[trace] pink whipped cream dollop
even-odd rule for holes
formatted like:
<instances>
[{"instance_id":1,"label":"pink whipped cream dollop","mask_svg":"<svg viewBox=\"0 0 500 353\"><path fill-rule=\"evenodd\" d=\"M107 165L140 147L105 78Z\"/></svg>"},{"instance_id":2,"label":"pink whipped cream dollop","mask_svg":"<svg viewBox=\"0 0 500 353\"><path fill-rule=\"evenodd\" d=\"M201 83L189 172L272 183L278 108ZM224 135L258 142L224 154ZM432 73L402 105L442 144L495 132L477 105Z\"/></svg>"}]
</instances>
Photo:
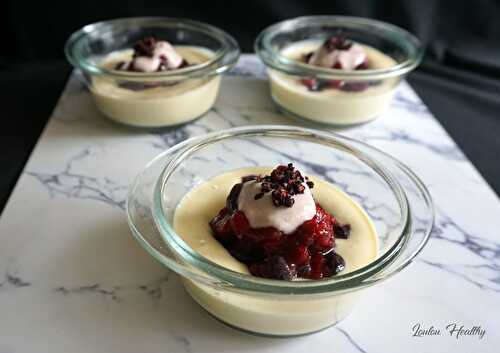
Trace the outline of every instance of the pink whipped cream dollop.
<instances>
[{"instance_id":1,"label":"pink whipped cream dollop","mask_svg":"<svg viewBox=\"0 0 500 353\"><path fill-rule=\"evenodd\" d=\"M127 63L120 63L117 69L123 70L143 72L153 72L178 69L186 65L186 62L183 58L168 41L158 41L152 37L148 37L138 42L134 46L134 50L133 59Z\"/></svg>"},{"instance_id":2,"label":"pink whipped cream dollop","mask_svg":"<svg viewBox=\"0 0 500 353\"><path fill-rule=\"evenodd\" d=\"M309 64L322 67L340 69L349 71L358 69L366 66L367 61L367 57L366 53L361 45L354 43L343 38L334 36L326 40L323 45L306 57L306 62Z\"/></svg>"},{"instance_id":3,"label":"pink whipped cream dollop","mask_svg":"<svg viewBox=\"0 0 500 353\"><path fill-rule=\"evenodd\" d=\"M276 207L273 203L271 192L261 194L262 182L257 180L251 180L243 183L238 199L238 209L244 213L251 227L254 228L273 227L287 234L293 233L298 227L315 216L316 212L316 206L310 189L306 182L301 183L304 187L303 193L293 195L293 207ZM256 197L259 193L262 197Z\"/></svg>"}]
</instances>

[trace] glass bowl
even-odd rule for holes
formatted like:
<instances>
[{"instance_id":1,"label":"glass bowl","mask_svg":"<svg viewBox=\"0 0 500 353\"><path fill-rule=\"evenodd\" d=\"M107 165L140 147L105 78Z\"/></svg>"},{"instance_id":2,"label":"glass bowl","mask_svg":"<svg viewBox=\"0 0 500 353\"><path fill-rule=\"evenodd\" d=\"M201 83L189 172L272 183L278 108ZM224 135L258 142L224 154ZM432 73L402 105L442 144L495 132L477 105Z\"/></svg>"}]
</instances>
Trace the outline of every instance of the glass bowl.
<instances>
[{"instance_id":1,"label":"glass bowl","mask_svg":"<svg viewBox=\"0 0 500 353\"><path fill-rule=\"evenodd\" d=\"M259 34L255 42L255 50L268 69L272 99L288 115L322 124L340 126L356 125L375 119L388 107L397 86L405 74L417 67L421 60L423 53L421 46L417 38L400 28L390 24L370 19L340 16L310 16L283 21L268 27ZM301 61L300 48L318 48L328 37L339 35L365 46L370 69L349 71L338 69L332 69L309 65ZM315 88L308 88L305 83L312 83Z\"/></svg>"},{"instance_id":2,"label":"glass bowl","mask_svg":"<svg viewBox=\"0 0 500 353\"><path fill-rule=\"evenodd\" d=\"M403 164L386 154L361 142L335 134L297 127L271 126L234 128L190 139L171 148L153 159L137 177L130 187L126 208L129 225L134 236L145 249L160 262L180 275L189 294L212 315L231 326L255 333L274 336L292 336L314 332L335 324L350 313L359 297L367 288L392 276L407 266L427 242L433 223L434 212L430 195L420 180ZM282 281L262 278L235 272L220 266L195 252L175 232L172 224L177 205L192 188L221 173L244 167L262 165L271 166L291 162L308 175L323 179L335 185L360 204L372 218L378 234L378 255L376 260L355 271L316 281Z\"/></svg>"},{"instance_id":3,"label":"glass bowl","mask_svg":"<svg viewBox=\"0 0 500 353\"><path fill-rule=\"evenodd\" d=\"M110 119L128 125L140 127L163 127L184 124L205 114L212 106L218 94L220 82L220 74L226 71L236 63L240 53L238 45L230 35L219 29L203 23L189 20L159 17L143 17L118 19L90 24L73 33L65 44L66 57L73 66L82 70L85 82L92 94L99 110ZM150 36L170 42L177 50L186 52L195 58L195 64L181 69L149 73L141 73L117 70L102 64L111 62L126 50L130 50L137 41Z\"/></svg>"}]
</instances>

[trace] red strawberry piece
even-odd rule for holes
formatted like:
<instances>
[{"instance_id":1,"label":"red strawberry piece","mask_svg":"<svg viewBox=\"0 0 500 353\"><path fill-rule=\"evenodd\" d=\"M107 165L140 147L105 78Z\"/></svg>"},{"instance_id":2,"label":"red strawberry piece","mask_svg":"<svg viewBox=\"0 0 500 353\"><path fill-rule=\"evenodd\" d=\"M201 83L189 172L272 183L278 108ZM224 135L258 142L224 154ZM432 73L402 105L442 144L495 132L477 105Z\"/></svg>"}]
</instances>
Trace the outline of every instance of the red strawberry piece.
<instances>
[{"instance_id":1,"label":"red strawberry piece","mask_svg":"<svg viewBox=\"0 0 500 353\"><path fill-rule=\"evenodd\" d=\"M332 248L333 246L333 239L330 234L331 233L324 232L326 233L321 235L316 239L315 243L315 247L319 250L327 250Z\"/></svg>"},{"instance_id":2,"label":"red strawberry piece","mask_svg":"<svg viewBox=\"0 0 500 353\"><path fill-rule=\"evenodd\" d=\"M227 208L223 208L216 217L210 221L209 225L214 233L222 239L226 239L232 232L229 222L230 218Z\"/></svg>"},{"instance_id":3,"label":"red strawberry piece","mask_svg":"<svg viewBox=\"0 0 500 353\"><path fill-rule=\"evenodd\" d=\"M311 269L310 275L309 273L310 278L316 279L320 279L323 278L323 271L324 259L322 254L318 252L311 257L310 265Z\"/></svg>"},{"instance_id":4,"label":"red strawberry piece","mask_svg":"<svg viewBox=\"0 0 500 353\"><path fill-rule=\"evenodd\" d=\"M310 255L308 250L306 246L300 245L298 245L290 251L287 255L287 259L289 263L292 263L299 267L308 263L310 259Z\"/></svg>"},{"instance_id":5,"label":"red strawberry piece","mask_svg":"<svg viewBox=\"0 0 500 353\"><path fill-rule=\"evenodd\" d=\"M246 233L250 228L250 225L244 213L240 211L236 211L232 216L230 220L230 224L232 229L237 236L240 237Z\"/></svg>"},{"instance_id":6,"label":"red strawberry piece","mask_svg":"<svg viewBox=\"0 0 500 353\"><path fill-rule=\"evenodd\" d=\"M302 244L307 245L307 246L312 244L314 240L314 236L313 236L315 232L317 224L316 220L316 216L310 220L303 223L296 231L299 239L301 240Z\"/></svg>"}]
</instances>

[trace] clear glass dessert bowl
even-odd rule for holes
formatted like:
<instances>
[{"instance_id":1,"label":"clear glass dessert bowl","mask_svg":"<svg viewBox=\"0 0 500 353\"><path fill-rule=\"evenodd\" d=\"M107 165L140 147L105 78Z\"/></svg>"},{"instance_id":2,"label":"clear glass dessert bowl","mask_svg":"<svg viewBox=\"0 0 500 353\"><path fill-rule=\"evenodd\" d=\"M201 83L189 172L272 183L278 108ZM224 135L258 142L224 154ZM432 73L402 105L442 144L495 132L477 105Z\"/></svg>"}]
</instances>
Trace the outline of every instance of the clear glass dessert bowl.
<instances>
[{"instance_id":1,"label":"clear glass dessert bowl","mask_svg":"<svg viewBox=\"0 0 500 353\"><path fill-rule=\"evenodd\" d=\"M354 125L370 121L381 115L389 105L398 84L405 75L417 67L421 60L423 53L419 40L403 29L387 23L365 18L338 16L311 16L292 19L277 23L263 30L255 40L255 50L268 69L271 93L273 100L287 115L321 124L340 126ZM365 69L344 70L339 68L331 68L307 64L304 56L309 51L319 47L331 36L339 36L364 47L367 60Z\"/></svg>"},{"instance_id":2,"label":"clear glass dessert bowl","mask_svg":"<svg viewBox=\"0 0 500 353\"><path fill-rule=\"evenodd\" d=\"M254 333L276 336L292 336L314 332L335 324L350 313L360 296L371 286L391 277L407 266L423 248L427 241L433 225L434 212L430 195L418 177L402 163L381 151L361 142L340 135L303 128L280 126L262 126L237 128L192 138L169 149L153 159L131 184L126 209L129 225L135 238L153 257L180 276L188 293L212 315L231 326ZM179 203L193 188L222 173L244 167L260 165L272 166L292 162L306 174L329 182L343 191L364 208L371 218L377 231L378 254L375 260L365 266L351 272L338 274L327 279L291 281L268 279L232 271L202 256L191 248L174 230L173 219ZM219 209L209 210L214 216Z\"/></svg>"},{"instance_id":3,"label":"clear glass dessert bowl","mask_svg":"<svg viewBox=\"0 0 500 353\"><path fill-rule=\"evenodd\" d=\"M212 106L218 94L221 74L229 69L237 62L240 52L237 42L227 33L210 25L190 20L159 17L143 17L110 20L87 25L72 34L66 43L65 48L66 57L73 66L81 70L86 84L93 96L99 111L112 120L131 126L152 128L174 126L189 122L205 114ZM181 54L189 55L193 62L189 66L176 69L156 72L136 72L116 69L110 62L131 50L138 41L149 37L168 42Z\"/></svg>"}]
</instances>

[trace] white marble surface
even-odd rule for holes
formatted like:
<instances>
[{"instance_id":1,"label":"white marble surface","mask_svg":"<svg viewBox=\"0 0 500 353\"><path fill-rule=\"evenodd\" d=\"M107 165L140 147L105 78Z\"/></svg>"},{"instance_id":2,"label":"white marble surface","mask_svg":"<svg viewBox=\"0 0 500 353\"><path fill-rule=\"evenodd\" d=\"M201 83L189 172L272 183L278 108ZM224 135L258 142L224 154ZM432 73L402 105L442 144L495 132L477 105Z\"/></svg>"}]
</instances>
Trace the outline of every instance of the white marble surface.
<instances>
[{"instance_id":1,"label":"white marble surface","mask_svg":"<svg viewBox=\"0 0 500 353\"><path fill-rule=\"evenodd\" d=\"M497 352L500 344L498 329L500 325L500 201L407 84L402 84L389 111L376 122L342 132L381 148L407 163L424 181L433 195L437 210L436 226L431 239L421 256L405 271L379 286L372 288L354 313L338 326L313 335L290 339L274 339L252 336L229 328L211 318L186 295L177 277L155 262L131 237L124 215L124 203L128 184L147 161L164 149L190 136L233 126L267 123L296 124L278 113L271 102L262 67L253 56L244 56L231 76L224 80L218 101L210 113L192 125L163 134L136 132L109 123L96 112L90 96L73 74L0 219L0 353L39 352L279 352ZM444 327L450 323L486 329L485 337L469 336L451 337ZM412 337L412 328L416 323L441 329L441 336Z\"/></svg>"}]
</instances>

